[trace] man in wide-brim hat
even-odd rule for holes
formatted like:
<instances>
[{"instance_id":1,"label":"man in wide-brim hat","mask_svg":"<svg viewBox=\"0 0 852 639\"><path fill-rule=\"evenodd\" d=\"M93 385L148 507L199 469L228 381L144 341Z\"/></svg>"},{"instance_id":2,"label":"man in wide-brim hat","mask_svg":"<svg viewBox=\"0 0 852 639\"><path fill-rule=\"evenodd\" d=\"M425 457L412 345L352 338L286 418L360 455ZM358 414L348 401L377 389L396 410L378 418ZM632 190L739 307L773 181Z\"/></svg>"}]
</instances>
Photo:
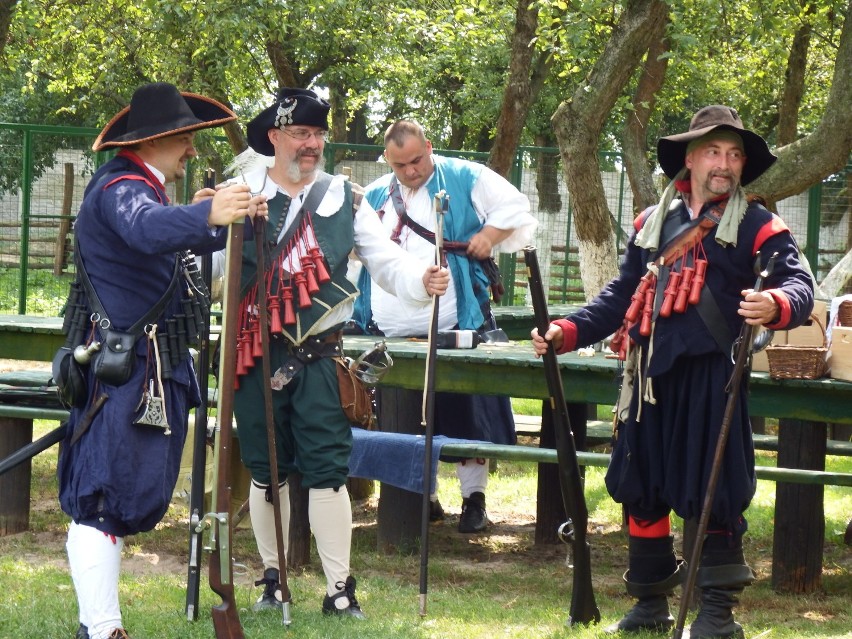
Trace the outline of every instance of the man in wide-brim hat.
<instances>
[{"instance_id":1,"label":"man in wide-brim hat","mask_svg":"<svg viewBox=\"0 0 852 639\"><path fill-rule=\"evenodd\" d=\"M674 623L666 598L682 582L686 566L675 556L669 516L673 510L682 519L699 519L728 398L727 385L733 369L732 346L744 323L776 329L794 328L807 320L813 306L813 280L800 261L798 247L783 221L758 203L748 201L742 187L764 173L776 160L761 137L745 128L734 108L715 104L697 111L687 132L664 137L658 143L659 163L671 181L658 204L638 216L617 277L584 309L551 325L543 338L533 331L535 353L544 354L550 341L559 353L590 345L614 333L613 346L626 361L624 383L617 407L617 430L605 484L613 499L623 505L629 526L628 568L623 577L627 593L639 601L620 621L606 629L609 634L669 630ZM754 449L749 426L745 374L730 421L730 429L697 574L701 609L685 635L695 639L744 637L732 611L743 588L754 580L754 573L744 560L742 538L748 527L744 515L755 491ZM754 291L756 260L762 270L772 254L776 257L761 291Z\"/></svg>"},{"instance_id":2,"label":"man in wide-brim hat","mask_svg":"<svg viewBox=\"0 0 852 639\"><path fill-rule=\"evenodd\" d=\"M123 537L152 529L166 512L174 490L187 431L188 409L199 402L198 387L186 342L194 340L184 303L204 303L202 290L190 286L193 261L186 249L202 255L224 247L227 226L249 215L266 214L263 196L253 197L245 184L198 191L192 205L170 205L164 184L185 176L186 162L196 154L193 142L196 131L235 120L233 112L217 101L190 93L182 93L169 83L151 83L137 88L129 104L107 124L93 145L93 150L121 149L95 173L87 188L74 227L79 274L87 273L96 301L84 284L66 310L83 323L86 343L97 341L105 352L110 344L106 330L127 332L144 317L147 332L132 332L134 342L129 379L106 378L93 364L86 367L87 390L72 408L59 462L60 504L71 519L66 547L79 606L78 639L126 639L117 595ZM159 349L180 333L183 339L176 353ZM146 410L160 406L165 419L154 419ZM99 305L104 312L93 315ZM73 350L78 344L66 343Z\"/></svg>"}]
</instances>

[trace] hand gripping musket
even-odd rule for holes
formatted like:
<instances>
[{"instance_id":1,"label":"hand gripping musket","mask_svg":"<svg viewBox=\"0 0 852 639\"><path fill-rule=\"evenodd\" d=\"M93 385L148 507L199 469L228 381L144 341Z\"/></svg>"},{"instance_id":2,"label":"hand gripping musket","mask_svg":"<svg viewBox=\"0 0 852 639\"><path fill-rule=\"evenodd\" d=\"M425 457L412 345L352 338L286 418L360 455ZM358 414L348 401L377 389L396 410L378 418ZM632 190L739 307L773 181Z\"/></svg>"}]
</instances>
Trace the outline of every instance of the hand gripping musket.
<instances>
[{"instance_id":1,"label":"hand gripping musket","mask_svg":"<svg viewBox=\"0 0 852 639\"><path fill-rule=\"evenodd\" d=\"M209 304L202 304L202 326L198 326L199 346L197 373L201 401L195 412L195 422L193 440L193 456L191 476L189 554L186 601L185 609L188 621L198 620L198 609L200 585L200 557L202 550L203 540L199 525L204 506L207 451L208 376L210 371L209 337L210 319ZM201 277L208 295L212 284L212 255L208 254L201 257ZM215 188L216 174L211 168L205 174L203 187L208 188Z\"/></svg>"},{"instance_id":2,"label":"hand gripping musket","mask_svg":"<svg viewBox=\"0 0 852 639\"><path fill-rule=\"evenodd\" d=\"M567 410L557 357L551 343L543 358L550 402L554 420L559 482L568 521L559 527L559 537L566 543L570 543L573 563L573 579L572 594L568 625L587 624L600 621L600 613L596 604L592 585L590 549L587 539L588 513L574 439ZM542 282L535 247L526 247L524 251L525 261L536 326L540 335L544 336L550 324L546 298Z\"/></svg>"},{"instance_id":3,"label":"hand gripping musket","mask_svg":"<svg viewBox=\"0 0 852 639\"><path fill-rule=\"evenodd\" d=\"M219 392L215 438L214 461L216 476L214 484L212 500L214 512L207 514L199 525L199 530L209 529L209 545L204 548L212 553L209 563L209 582L212 590L222 598L221 603L212 607L211 613L216 639L244 639L234 595L231 541L232 524L230 519L232 427L236 370L236 346L239 327L240 284L244 226L243 221L236 221L229 226L226 251L224 296L223 301L223 319L220 337Z\"/></svg>"},{"instance_id":4,"label":"hand gripping musket","mask_svg":"<svg viewBox=\"0 0 852 639\"><path fill-rule=\"evenodd\" d=\"M426 615L428 575L429 527L430 496L432 491L431 474L432 447L434 433L435 373L439 308L439 297L436 293L432 298L432 314L430 324L428 342L428 352L425 367L425 374L422 419L421 423L425 430L425 438L421 524L420 582L419 611L421 617ZM442 190L435 195L436 231L435 235L436 263L440 269L443 263L443 221L449 205L449 196Z\"/></svg>"},{"instance_id":5,"label":"hand gripping musket","mask_svg":"<svg viewBox=\"0 0 852 639\"><path fill-rule=\"evenodd\" d=\"M712 465L701 513L697 526L695 540L689 560L686 581L683 586L678 617L672 635L674 639L681 639L689 606L689 601L696 582L698 566L708 525L727 442L732 417L737 406L742 384L742 378L746 371L754 346L753 339L754 325L743 322L739 337L734 344L733 361L734 367L726 388L728 395L720 431L718 436ZM777 253L773 254L768 260L765 268L761 270L760 262L761 258L758 251L755 260L755 268L757 278L753 291L758 292L762 290L765 278L772 273Z\"/></svg>"},{"instance_id":6,"label":"hand gripping musket","mask_svg":"<svg viewBox=\"0 0 852 639\"><path fill-rule=\"evenodd\" d=\"M267 305L266 274L267 255L266 246L266 218L256 217L254 223L257 260L257 299L262 356L262 381L271 483L271 491L279 569L279 580L282 596L282 623L287 626L291 623L290 610L291 597L288 585L286 552L284 548L283 525L280 508L279 479L275 427L272 406L271 370L269 336L269 322Z\"/></svg>"}]
</instances>

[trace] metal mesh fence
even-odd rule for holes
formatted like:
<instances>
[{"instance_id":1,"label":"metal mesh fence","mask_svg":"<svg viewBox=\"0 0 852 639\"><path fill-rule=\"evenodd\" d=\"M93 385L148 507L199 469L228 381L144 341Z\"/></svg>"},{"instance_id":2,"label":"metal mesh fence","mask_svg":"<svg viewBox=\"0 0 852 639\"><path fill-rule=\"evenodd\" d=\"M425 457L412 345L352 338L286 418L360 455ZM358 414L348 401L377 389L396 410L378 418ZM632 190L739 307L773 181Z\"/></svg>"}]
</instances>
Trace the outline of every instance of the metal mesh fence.
<instances>
[{"instance_id":1,"label":"metal mesh fence","mask_svg":"<svg viewBox=\"0 0 852 639\"><path fill-rule=\"evenodd\" d=\"M73 277L73 221L91 175L107 155L89 152L96 130L0 124L0 313L58 314L63 304L69 280ZM530 198L532 213L540 219L535 241L551 303L582 303L584 299L577 255L577 239L572 226L571 200L565 185L561 161L557 149L520 148L509 180ZM852 246L852 165L804 193L778 202L779 213L791 229L811 263L819 281ZM349 174L354 182L365 185L391 170L381 159L381 146L330 144L326 144L326 171ZM614 225L623 231L618 237L619 253L632 227L634 201L618 155L604 155L600 158L604 186ZM521 272L523 258L504 254L499 261L507 291L503 304L525 304L525 279ZM203 161L196 161L185 184L168 185L172 201L185 201L201 186ZM459 156L484 163L488 155L454 151L436 151L441 154Z\"/></svg>"}]
</instances>

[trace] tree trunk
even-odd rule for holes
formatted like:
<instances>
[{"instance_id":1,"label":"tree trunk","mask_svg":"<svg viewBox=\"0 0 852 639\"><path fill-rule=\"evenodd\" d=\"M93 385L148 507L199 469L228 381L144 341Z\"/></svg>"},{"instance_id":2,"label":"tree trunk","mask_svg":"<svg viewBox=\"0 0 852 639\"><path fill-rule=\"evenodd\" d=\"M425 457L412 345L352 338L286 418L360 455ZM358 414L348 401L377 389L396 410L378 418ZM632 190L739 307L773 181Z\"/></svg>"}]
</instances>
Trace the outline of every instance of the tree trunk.
<instances>
[{"instance_id":1,"label":"tree trunk","mask_svg":"<svg viewBox=\"0 0 852 639\"><path fill-rule=\"evenodd\" d=\"M535 155L536 167L536 186L539 203L539 210L551 214L559 213L562 207L561 196L559 192L558 167L559 156L553 153L540 152ZM536 137L535 145L544 148L555 146L555 140L550 136L541 135Z\"/></svg>"},{"instance_id":2,"label":"tree trunk","mask_svg":"<svg viewBox=\"0 0 852 639\"><path fill-rule=\"evenodd\" d=\"M284 47L280 41L267 40L266 45L266 49L268 57L278 83L278 87L295 87L299 86L292 66L288 55Z\"/></svg>"},{"instance_id":3,"label":"tree trunk","mask_svg":"<svg viewBox=\"0 0 852 639\"><path fill-rule=\"evenodd\" d=\"M518 143L525 124L530 106L535 98L530 89L530 71L535 50L535 38L538 19L538 8L536 4L520 0L517 5L514 34L512 38L508 81L506 85L488 165L495 171L504 177L509 175Z\"/></svg>"},{"instance_id":4,"label":"tree trunk","mask_svg":"<svg viewBox=\"0 0 852 639\"><path fill-rule=\"evenodd\" d=\"M667 5L659 0L637 0L627 4L602 54L595 64L586 81L577 88L572 97L560 104L552 118L553 127L557 137L567 185L572 197L575 226L578 237L582 279L587 299L592 299L615 274L617 261L614 231L606 201L598 159L598 144L602 129L613 107L643 55L647 50L660 23L666 19Z\"/></svg>"},{"instance_id":5,"label":"tree trunk","mask_svg":"<svg viewBox=\"0 0 852 639\"><path fill-rule=\"evenodd\" d=\"M834 266L819 286L819 290L822 297L831 298L843 294L848 282L852 281L852 249Z\"/></svg>"},{"instance_id":6,"label":"tree trunk","mask_svg":"<svg viewBox=\"0 0 852 639\"><path fill-rule=\"evenodd\" d=\"M799 110L804 92L807 63L807 57L812 29L810 23L804 23L797 31L794 37L785 73L785 84L779 110L778 135L778 147L794 142L797 137L797 127ZM806 12L811 15L814 11L814 5L809 5Z\"/></svg>"},{"instance_id":7,"label":"tree trunk","mask_svg":"<svg viewBox=\"0 0 852 639\"><path fill-rule=\"evenodd\" d=\"M652 166L648 161L647 134L647 125L656 100L656 95L664 83L669 56L664 55L668 50L668 44L664 37L665 29L668 19L660 22L649 48L633 101L633 111L628 113L623 138L623 151L625 167L633 195L633 209L634 216L648 207L657 203L659 195L653 181Z\"/></svg>"},{"instance_id":8,"label":"tree trunk","mask_svg":"<svg viewBox=\"0 0 852 639\"><path fill-rule=\"evenodd\" d=\"M8 34L12 19L12 15L18 0L3 0L0 4L0 60L3 60L3 51L8 38Z\"/></svg>"},{"instance_id":9,"label":"tree trunk","mask_svg":"<svg viewBox=\"0 0 852 639\"><path fill-rule=\"evenodd\" d=\"M811 134L776 150L779 159L766 173L749 185L748 191L770 201L777 201L799 193L845 166L852 150L852 111L849 107L852 102L852 3L848 3L836 58L830 93L820 122Z\"/></svg>"}]
</instances>

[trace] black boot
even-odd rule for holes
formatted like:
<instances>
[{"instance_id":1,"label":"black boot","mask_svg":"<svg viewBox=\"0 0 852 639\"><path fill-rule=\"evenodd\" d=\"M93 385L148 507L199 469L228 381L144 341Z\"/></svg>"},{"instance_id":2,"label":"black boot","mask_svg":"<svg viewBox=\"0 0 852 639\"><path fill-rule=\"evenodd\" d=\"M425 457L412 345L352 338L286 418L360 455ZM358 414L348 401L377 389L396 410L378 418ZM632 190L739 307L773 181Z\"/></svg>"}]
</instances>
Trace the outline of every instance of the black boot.
<instances>
[{"instance_id":1,"label":"black boot","mask_svg":"<svg viewBox=\"0 0 852 639\"><path fill-rule=\"evenodd\" d=\"M462 510L459 522L458 531L462 533L474 533L484 531L488 522L485 507L485 495L481 492L472 492L469 498L463 498Z\"/></svg>"},{"instance_id":2,"label":"black boot","mask_svg":"<svg viewBox=\"0 0 852 639\"><path fill-rule=\"evenodd\" d=\"M673 537L647 538L633 536L629 537L629 568L623 577L627 593L638 599L636 603L619 622L603 629L606 634L616 634L622 632L658 631L665 632L673 626L674 620L670 613L667 598L682 581L684 561L678 561L674 553Z\"/></svg>"},{"instance_id":3,"label":"black boot","mask_svg":"<svg viewBox=\"0 0 852 639\"><path fill-rule=\"evenodd\" d=\"M732 609L739 602L738 597L746 586L751 584L755 577L750 567L742 564L730 564L699 568L696 577L696 584L700 589L700 611L688 630L684 635L684 639L744 639L743 629L734 619Z\"/></svg>"}]
</instances>

